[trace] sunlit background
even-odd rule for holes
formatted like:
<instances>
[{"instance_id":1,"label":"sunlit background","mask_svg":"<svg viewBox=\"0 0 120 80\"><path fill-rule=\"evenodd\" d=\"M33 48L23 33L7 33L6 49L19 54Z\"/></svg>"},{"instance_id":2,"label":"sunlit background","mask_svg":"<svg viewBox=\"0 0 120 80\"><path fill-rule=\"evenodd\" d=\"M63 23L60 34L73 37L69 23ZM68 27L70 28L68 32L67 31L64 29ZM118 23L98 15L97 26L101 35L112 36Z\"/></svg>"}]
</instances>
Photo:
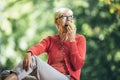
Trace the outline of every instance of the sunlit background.
<instances>
[{"instance_id":1,"label":"sunlit background","mask_svg":"<svg viewBox=\"0 0 120 80\"><path fill-rule=\"evenodd\" d=\"M81 80L120 80L120 0L0 0L0 72L4 69L11 69L14 67L22 60L27 49L36 44L44 38L50 35L52 35L57 34L57 30L54 24L54 15L53 17L54 12L57 8L66 7L67 7L73 10L74 14L74 18L77 28L77 33L85 35L87 42L87 50L85 64L82 70L81 76ZM47 61L46 56L47 58L46 54L44 54L39 57L46 61Z\"/></svg>"}]
</instances>

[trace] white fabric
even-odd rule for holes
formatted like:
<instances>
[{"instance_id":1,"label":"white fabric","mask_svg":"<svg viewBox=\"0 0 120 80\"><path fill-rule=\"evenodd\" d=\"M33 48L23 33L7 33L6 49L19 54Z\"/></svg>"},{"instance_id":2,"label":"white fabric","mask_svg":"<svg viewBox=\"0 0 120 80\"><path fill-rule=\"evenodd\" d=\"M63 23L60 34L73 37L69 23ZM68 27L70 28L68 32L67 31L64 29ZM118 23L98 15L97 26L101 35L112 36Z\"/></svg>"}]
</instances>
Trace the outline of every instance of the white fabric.
<instances>
[{"instance_id":1,"label":"white fabric","mask_svg":"<svg viewBox=\"0 0 120 80\"><path fill-rule=\"evenodd\" d=\"M56 70L48 64L37 57L36 56L32 56L32 66L27 72L24 70L23 69L22 62L11 71L15 72L18 76L18 79L21 80L29 74L32 73L35 77L36 75L37 80L69 80L70 78L70 76L69 75L65 75Z\"/></svg>"}]
</instances>

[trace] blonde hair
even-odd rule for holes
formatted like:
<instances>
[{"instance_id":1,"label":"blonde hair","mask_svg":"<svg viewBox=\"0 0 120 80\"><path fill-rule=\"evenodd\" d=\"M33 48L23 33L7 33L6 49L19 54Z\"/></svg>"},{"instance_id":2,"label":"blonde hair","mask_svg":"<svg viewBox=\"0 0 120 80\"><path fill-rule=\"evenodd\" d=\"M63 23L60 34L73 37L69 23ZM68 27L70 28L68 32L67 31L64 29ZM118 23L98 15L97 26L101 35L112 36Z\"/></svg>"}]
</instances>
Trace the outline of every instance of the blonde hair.
<instances>
[{"instance_id":1,"label":"blonde hair","mask_svg":"<svg viewBox=\"0 0 120 80\"><path fill-rule=\"evenodd\" d=\"M73 14L73 13L71 9L65 8L59 8L61 9L57 9L55 12L54 16L54 20L58 19L60 17L65 13L67 12L71 14L72 16Z\"/></svg>"}]
</instances>

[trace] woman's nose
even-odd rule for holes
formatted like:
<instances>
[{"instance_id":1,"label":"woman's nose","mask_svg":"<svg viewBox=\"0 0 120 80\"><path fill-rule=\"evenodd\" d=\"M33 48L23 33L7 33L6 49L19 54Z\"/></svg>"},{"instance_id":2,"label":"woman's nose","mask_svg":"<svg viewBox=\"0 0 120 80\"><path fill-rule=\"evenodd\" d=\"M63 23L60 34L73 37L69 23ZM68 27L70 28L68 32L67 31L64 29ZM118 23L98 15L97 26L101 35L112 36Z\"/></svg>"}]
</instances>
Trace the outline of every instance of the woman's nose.
<instances>
[{"instance_id":1,"label":"woman's nose","mask_svg":"<svg viewBox=\"0 0 120 80\"><path fill-rule=\"evenodd\" d=\"M71 20L68 16L67 19L68 21Z\"/></svg>"},{"instance_id":2,"label":"woman's nose","mask_svg":"<svg viewBox=\"0 0 120 80\"><path fill-rule=\"evenodd\" d=\"M71 18L69 17L66 18L67 21L71 21Z\"/></svg>"}]
</instances>

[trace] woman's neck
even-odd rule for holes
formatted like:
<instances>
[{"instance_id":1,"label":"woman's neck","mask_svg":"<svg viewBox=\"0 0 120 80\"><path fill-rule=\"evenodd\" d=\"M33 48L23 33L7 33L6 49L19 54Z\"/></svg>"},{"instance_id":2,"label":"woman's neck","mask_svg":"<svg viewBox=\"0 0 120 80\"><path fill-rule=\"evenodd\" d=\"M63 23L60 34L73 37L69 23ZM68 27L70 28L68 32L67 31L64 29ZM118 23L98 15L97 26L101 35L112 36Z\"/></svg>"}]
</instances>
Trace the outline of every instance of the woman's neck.
<instances>
[{"instance_id":1,"label":"woman's neck","mask_svg":"<svg viewBox=\"0 0 120 80\"><path fill-rule=\"evenodd\" d=\"M59 34L60 40L62 41L66 41L68 38L67 33L62 32L60 33Z\"/></svg>"}]
</instances>

